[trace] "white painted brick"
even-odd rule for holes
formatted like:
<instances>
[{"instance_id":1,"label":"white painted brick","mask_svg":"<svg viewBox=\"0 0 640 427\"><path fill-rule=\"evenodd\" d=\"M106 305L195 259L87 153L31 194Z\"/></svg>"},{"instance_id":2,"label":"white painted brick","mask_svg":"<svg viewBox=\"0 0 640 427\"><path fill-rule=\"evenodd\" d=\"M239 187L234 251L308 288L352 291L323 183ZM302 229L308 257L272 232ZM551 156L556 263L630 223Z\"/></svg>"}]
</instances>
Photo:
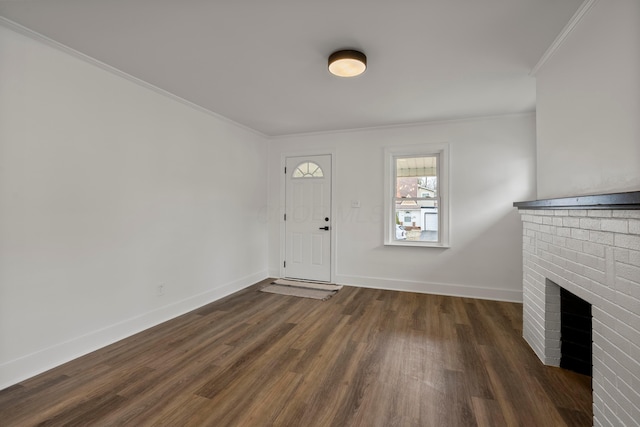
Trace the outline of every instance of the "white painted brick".
<instances>
[{"instance_id":1,"label":"white painted brick","mask_svg":"<svg viewBox=\"0 0 640 427\"><path fill-rule=\"evenodd\" d=\"M560 248L560 255L564 258L575 262L578 258L578 252L564 248Z\"/></svg>"},{"instance_id":2,"label":"white painted brick","mask_svg":"<svg viewBox=\"0 0 640 427\"><path fill-rule=\"evenodd\" d=\"M616 277L614 281L614 286L615 290L626 295L631 295L631 288L630 286L632 282L629 281L625 279L618 277Z\"/></svg>"},{"instance_id":3,"label":"white painted brick","mask_svg":"<svg viewBox=\"0 0 640 427\"><path fill-rule=\"evenodd\" d=\"M550 234L554 234L554 232L551 226L542 224L539 226L539 230L541 233Z\"/></svg>"},{"instance_id":4,"label":"white painted brick","mask_svg":"<svg viewBox=\"0 0 640 427\"><path fill-rule=\"evenodd\" d=\"M618 293L617 295L616 302L619 306L633 313L640 313L640 300L637 299L625 294ZM621 321L631 321L630 316L625 317L627 318L622 318Z\"/></svg>"},{"instance_id":5,"label":"white painted brick","mask_svg":"<svg viewBox=\"0 0 640 427\"><path fill-rule=\"evenodd\" d=\"M614 251L614 260L620 262L629 264L630 262L629 263L630 250L622 248L615 248Z\"/></svg>"},{"instance_id":6,"label":"white painted brick","mask_svg":"<svg viewBox=\"0 0 640 427\"><path fill-rule=\"evenodd\" d=\"M552 244L558 247L562 247L566 246L566 240L564 237L560 237L556 235L552 236Z\"/></svg>"},{"instance_id":7,"label":"white painted brick","mask_svg":"<svg viewBox=\"0 0 640 427\"><path fill-rule=\"evenodd\" d=\"M581 252L583 251L583 242L578 240L567 238L566 241L566 247L569 249Z\"/></svg>"},{"instance_id":8,"label":"white painted brick","mask_svg":"<svg viewBox=\"0 0 640 427\"><path fill-rule=\"evenodd\" d=\"M559 366L561 357L561 349L559 348L548 348L547 351L546 360L546 364L550 366Z\"/></svg>"},{"instance_id":9,"label":"white painted brick","mask_svg":"<svg viewBox=\"0 0 640 427\"><path fill-rule=\"evenodd\" d=\"M541 241L548 243L552 243L553 239L553 236L550 234L541 232L540 234L539 232L538 239ZM549 227L547 226L541 225L540 227Z\"/></svg>"},{"instance_id":10,"label":"white painted brick","mask_svg":"<svg viewBox=\"0 0 640 427\"><path fill-rule=\"evenodd\" d=\"M613 343L604 337L598 330L594 330L594 341L597 341L599 346L602 350L602 354L599 355L607 366L609 366L614 372L618 372L620 369L620 360L616 358L616 354L620 353Z\"/></svg>"},{"instance_id":11,"label":"white painted brick","mask_svg":"<svg viewBox=\"0 0 640 427\"><path fill-rule=\"evenodd\" d=\"M556 266L561 268L562 269L566 269L567 267L567 263L571 261L565 259L558 255L553 254L551 260Z\"/></svg>"},{"instance_id":12,"label":"white painted brick","mask_svg":"<svg viewBox=\"0 0 640 427\"><path fill-rule=\"evenodd\" d=\"M536 243L536 247L538 250L544 250L548 251L548 247L549 247L548 243L543 241L537 240Z\"/></svg>"},{"instance_id":13,"label":"white painted brick","mask_svg":"<svg viewBox=\"0 0 640 427\"><path fill-rule=\"evenodd\" d=\"M538 250L538 252L539 262L546 261L551 261L552 259L553 254L549 251L542 250Z\"/></svg>"},{"instance_id":14,"label":"white painted brick","mask_svg":"<svg viewBox=\"0 0 640 427\"><path fill-rule=\"evenodd\" d=\"M601 323L605 325L614 330L619 322L616 318L612 316L607 312L602 310L600 307L594 306L592 309L593 323Z\"/></svg>"},{"instance_id":15,"label":"white painted brick","mask_svg":"<svg viewBox=\"0 0 640 427\"><path fill-rule=\"evenodd\" d=\"M584 266L572 261L567 260L565 266L558 275L561 277L566 277L573 273L578 276L571 276L578 279L584 275Z\"/></svg>"},{"instance_id":16,"label":"white painted brick","mask_svg":"<svg viewBox=\"0 0 640 427\"><path fill-rule=\"evenodd\" d=\"M638 425L638 419L634 420L630 413L627 409L631 407L631 402L623 395L618 396L616 401L617 407L616 415L620 421L619 425L624 426L631 426Z\"/></svg>"},{"instance_id":17,"label":"white painted brick","mask_svg":"<svg viewBox=\"0 0 640 427\"><path fill-rule=\"evenodd\" d=\"M563 225L564 227L577 228L580 226L580 218L563 217Z\"/></svg>"},{"instance_id":18,"label":"white painted brick","mask_svg":"<svg viewBox=\"0 0 640 427\"><path fill-rule=\"evenodd\" d=\"M593 427L599 427L612 426L611 422L606 419L606 415L604 414L603 409L604 405L601 404L602 403L599 399L598 402L602 405L597 406L595 400L593 406L593 417L594 415L593 423Z\"/></svg>"},{"instance_id":19,"label":"white painted brick","mask_svg":"<svg viewBox=\"0 0 640 427\"><path fill-rule=\"evenodd\" d=\"M554 255L559 255L561 251L561 247L557 245L553 244L551 244L550 246L549 244L548 252ZM553 238L555 239L555 235Z\"/></svg>"},{"instance_id":20,"label":"white painted brick","mask_svg":"<svg viewBox=\"0 0 640 427\"><path fill-rule=\"evenodd\" d=\"M560 299L559 298L561 294L560 286L556 283L549 280L547 280L544 287L545 293L545 297L548 304L557 304L557 309L559 310Z\"/></svg>"},{"instance_id":21,"label":"white painted brick","mask_svg":"<svg viewBox=\"0 0 640 427\"><path fill-rule=\"evenodd\" d=\"M592 282L591 287L590 289L582 289L582 294L581 298L586 301L593 305L593 304L597 304L602 298L601 294L595 293L597 292L593 290L601 285L595 282ZM610 292L615 292L612 290L610 290Z\"/></svg>"},{"instance_id":22,"label":"white painted brick","mask_svg":"<svg viewBox=\"0 0 640 427\"><path fill-rule=\"evenodd\" d=\"M603 258L599 258L589 254L584 253L577 253L577 262L579 263L597 270L601 272L605 272L605 262Z\"/></svg>"},{"instance_id":23,"label":"white painted brick","mask_svg":"<svg viewBox=\"0 0 640 427\"><path fill-rule=\"evenodd\" d=\"M640 372L640 363L623 352L618 348L614 346L612 352L607 354L610 358L605 361L610 364L610 365L619 378L626 378L631 382L633 378L637 378L637 373ZM611 391L614 393L617 391Z\"/></svg>"},{"instance_id":24,"label":"white painted brick","mask_svg":"<svg viewBox=\"0 0 640 427\"><path fill-rule=\"evenodd\" d=\"M614 210L611 215L615 218L629 218L640 219L640 210Z\"/></svg>"},{"instance_id":25,"label":"white painted brick","mask_svg":"<svg viewBox=\"0 0 640 427\"><path fill-rule=\"evenodd\" d=\"M635 328L640 330L640 325L637 321L640 317L640 315L634 313L624 308L614 301L612 300L605 300L601 302L600 307L614 317L621 321L626 323Z\"/></svg>"},{"instance_id":26,"label":"white painted brick","mask_svg":"<svg viewBox=\"0 0 640 427\"><path fill-rule=\"evenodd\" d=\"M629 401L634 402L640 402L640 391L633 388L631 384L629 384L628 378L623 377L618 380L618 384L620 388L620 393L624 396L629 396ZM633 407L624 408L630 412L633 412ZM640 421L640 418L635 418L639 421Z\"/></svg>"},{"instance_id":27,"label":"white painted brick","mask_svg":"<svg viewBox=\"0 0 640 427\"><path fill-rule=\"evenodd\" d=\"M590 300L586 300L595 305L600 303L604 300L614 301L616 297L616 292L615 288L599 283L592 283L591 291L594 293L594 297Z\"/></svg>"},{"instance_id":28,"label":"white painted brick","mask_svg":"<svg viewBox=\"0 0 640 427\"><path fill-rule=\"evenodd\" d=\"M594 425L620 425L640 420L640 323L640 284L636 276L640 276L640 211L580 210L547 210L539 211L521 212L524 223L523 228L523 335L536 354L547 364L557 365L559 361L559 285L591 303L594 317L593 359Z\"/></svg>"},{"instance_id":29,"label":"white painted brick","mask_svg":"<svg viewBox=\"0 0 640 427\"><path fill-rule=\"evenodd\" d=\"M551 349L560 348L560 334L561 336L560 323L558 322L545 322L546 329L545 332L545 347L549 350ZM547 356L551 353L547 352Z\"/></svg>"},{"instance_id":30,"label":"white painted brick","mask_svg":"<svg viewBox=\"0 0 640 427\"><path fill-rule=\"evenodd\" d=\"M607 245L614 245L614 234L609 232L590 231L588 240L592 242Z\"/></svg>"},{"instance_id":31,"label":"white painted brick","mask_svg":"<svg viewBox=\"0 0 640 427\"><path fill-rule=\"evenodd\" d=\"M622 233L628 233L628 220L624 219L601 219L601 227L602 231L606 231Z\"/></svg>"},{"instance_id":32,"label":"white painted brick","mask_svg":"<svg viewBox=\"0 0 640 427\"><path fill-rule=\"evenodd\" d=\"M549 303L549 302L545 304L546 312L547 315L552 314L560 314L560 303Z\"/></svg>"},{"instance_id":33,"label":"white painted brick","mask_svg":"<svg viewBox=\"0 0 640 427\"><path fill-rule=\"evenodd\" d=\"M621 340L626 340L628 347L626 350L627 353L631 359L636 361L640 360L640 347L634 343L638 343L638 341L633 341L629 335L624 335L620 334ZM636 377L640 377L640 369L634 373ZM640 394L640 389L639 392Z\"/></svg>"},{"instance_id":34,"label":"white painted brick","mask_svg":"<svg viewBox=\"0 0 640 427\"><path fill-rule=\"evenodd\" d=\"M640 252L640 235L636 235L614 234L614 245L617 247L632 249Z\"/></svg>"},{"instance_id":35,"label":"white painted brick","mask_svg":"<svg viewBox=\"0 0 640 427\"><path fill-rule=\"evenodd\" d=\"M631 382L631 386L636 390L640 390L640 376L637 376L635 375L630 378ZM640 410L640 405L638 405L638 409Z\"/></svg>"},{"instance_id":36,"label":"white painted brick","mask_svg":"<svg viewBox=\"0 0 640 427\"><path fill-rule=\"evenodd\" d=\"M609 210L588 210L587 215L591 217L609 218L612 216L612 212Z\"/></svg>"},{"instance_id":37,"label":"white painted brick","mask_svg":"<svg viewBox=\"0 0 640 427\"><path fill-rule=\"evenodd\" d=\"M616 322L615 328L622 336L626 338L631 342L632 346L632 350L633 354L640 355L640 331L631 327L627 324L623 322ZM635 357L635 360L640 359L640 356Z\"/></svg>"},{"instance_id":38,"label":"white painted brick","mask_svg":"<svg viewBox=\"0 0 640 427\"><path fill-rule=\"evenodd\" d=\"M600 230L601 228L601 222L602 220L598 218L580 218L579 222L579 226L581 229L596 230Z\"/></svg>"},{"instance_id":39,"label":"white painted brick","mask_svg":"<svg viewBox=\"0 0 640 427\"><path fill-rule=\"evenodd\" d=\"M560 331L561 330L560 325L561 327L561 315L560 311L555 313L547 313L546 318L547 323L547 327L548 329Z\"/></svg>"},{"instance_id":40,"label":"white painted brick","mask_svg":"<svg viewBox=\"0 0 640 427\"><path fill-rule=\"evenodd\" d=\"M559 266L557 264L552 263L548 264L548 269L550 273L553 273L553 275L548 276L554 279L554 280L558 281L559 280L555 277L560 277L564 276L566 271L565 267Z\"/></svg>"},{"instance_id":41,"label":"white painted brick","mask_svg":"<svg viewBox=\"0 0 640 427\"><path fill-rule=\"evenodd\" d=\"M583 266L583 275L592 280L593 281L601 283L605 282L605 273L603 272L587 266ZM591 286L584 286L588 289L592 289L591 283L588 284Z\"/></svg>"},{"instance_id":42,"label":"white painted brick","mask_svg":"<svg viewBox=\"0 0 640 427\"><path fill-rule=\"evenodd\" d=\"M606 340L608 342L615 347L615 351L618 351L624 353L625 357L629 357L633 359L630 349L630 345L629 341L614 330L599 322L599 326L603 330L599 331ZM619 374L621 369L623 369L622 364L618 370ZM620 358L614 358L619 362L620 362ZM614 353L610 352L608 353L611 355Z\"/></svg>"},{"instance_id":43,"label":"white painted brick","mask_svg":"<svg viewBox=\"0 0 640 427\"><path fill-rule=\"evenodd\" d=\"M640 267L634 266L629 264L621 263L616 263L616 276L638 283L640 283Z\"/></svg>"},{"instance_id":44,"label":"white painted brick","mask_svg":"<svg viewBox=\"0 0 640 427\"><path fill-rule=\"evenodd\" d=\"M582 249L585 253L602 258L604 258L605 254L605 246L601 244L589 242L583 242L582 247Z\"/></svg>"},{"instance_id":45,"label":"white painted brick","mask_svg":"<svg viewBox=\"0 0 640 427\"><path fill-rule=\"evenodd\" d=\"M578 240L588 241L589 239L590 234L589 230L585 230L577 228L573 228L571 231L571 237Z\"/></svg>"}]
</instances>

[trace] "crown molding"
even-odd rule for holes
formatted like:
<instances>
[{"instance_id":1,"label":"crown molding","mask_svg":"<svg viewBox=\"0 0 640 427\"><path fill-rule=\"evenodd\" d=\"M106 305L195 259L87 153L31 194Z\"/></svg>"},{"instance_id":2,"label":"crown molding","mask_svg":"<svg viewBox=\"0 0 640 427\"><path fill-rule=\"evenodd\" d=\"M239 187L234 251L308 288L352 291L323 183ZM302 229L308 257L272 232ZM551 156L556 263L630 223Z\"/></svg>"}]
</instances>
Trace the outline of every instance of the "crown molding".
<instances>
[{"instance_id":1,"label":"crown molding","mask_svg":"<svg viewBox=\"0 0 640 427\"><path fill-rule=\"evenodd\" d=\"M530 72L529 75L533 77L538 73L541 68L543 68L546 63L556 52L579 23L597 2L599 0L585 0L550 46L543 55L538 62Z\"/></svg>"},{"instance_id":2,"label":"crown molding","mask_svg":"<svg viewBox=\"0 0 640 427\"><path fill-rule=\"evenodd\" d=\"M19 24L4 17L0 16L0 25L32 39L38 41L101 69L131 82L189 107L193 109L211 116L221 121L266 139L269 136L257 130L237 122L222 115L172 93L105 63L99 60L52 39L46 36Z\"/></svg>"},{"instance_id":3,"label":"crown molding","mask_svg":"<svg viewBox=\"0 0 640 427\"><path fill-rule=\"evenodd\" d=\"M500 114L478 115L465 116L447 119L439 119L390 124L375 126L352 128L337 129L321 131L314 131L285 134L273 135L268 138L272 141L284 140L292 138L350 133L374 131L379 131L417 127L444 125L449 124L473 122L477 121L494 120L509 118L525 117L530 116L535 118L536 110L531 111L517 112Z\"/></svg>"}]
</instances>

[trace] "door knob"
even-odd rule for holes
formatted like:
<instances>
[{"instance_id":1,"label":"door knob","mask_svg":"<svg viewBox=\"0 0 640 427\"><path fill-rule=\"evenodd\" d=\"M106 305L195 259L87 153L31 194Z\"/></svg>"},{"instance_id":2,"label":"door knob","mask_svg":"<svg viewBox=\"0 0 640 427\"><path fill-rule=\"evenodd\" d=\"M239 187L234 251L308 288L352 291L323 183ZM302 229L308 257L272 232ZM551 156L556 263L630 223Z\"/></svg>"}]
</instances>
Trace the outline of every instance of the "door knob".
<instances>
[{"instance_id":1,"label":"door knob","mask_svg":"<svg viewBox=\"0 0 640 427\"><path fill-rule=\"evenodd\" d=\"M329 230L329 226L324 226L326 227L321 227L318 229L323 230Z\"/></svg>"}]
</instances>

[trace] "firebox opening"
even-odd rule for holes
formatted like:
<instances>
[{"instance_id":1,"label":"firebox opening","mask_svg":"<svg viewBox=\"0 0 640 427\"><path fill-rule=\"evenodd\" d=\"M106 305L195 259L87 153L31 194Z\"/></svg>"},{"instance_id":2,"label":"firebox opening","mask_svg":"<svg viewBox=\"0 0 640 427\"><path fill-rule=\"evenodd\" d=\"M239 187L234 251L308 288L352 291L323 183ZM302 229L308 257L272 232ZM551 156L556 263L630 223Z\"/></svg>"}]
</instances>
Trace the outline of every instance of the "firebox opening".
<instances>
[{"instance_id":1,"label":"firebox opening","mask_svg":"<svg viewBox=\"0 0 640 427\"><path fill-rule=\"evenodd\" d=\"M591 305L587 302L563 288L560 288L561 298L561 352L560 367L582 374L592 376L592 320Z\"/></svg>"}]
</instances>

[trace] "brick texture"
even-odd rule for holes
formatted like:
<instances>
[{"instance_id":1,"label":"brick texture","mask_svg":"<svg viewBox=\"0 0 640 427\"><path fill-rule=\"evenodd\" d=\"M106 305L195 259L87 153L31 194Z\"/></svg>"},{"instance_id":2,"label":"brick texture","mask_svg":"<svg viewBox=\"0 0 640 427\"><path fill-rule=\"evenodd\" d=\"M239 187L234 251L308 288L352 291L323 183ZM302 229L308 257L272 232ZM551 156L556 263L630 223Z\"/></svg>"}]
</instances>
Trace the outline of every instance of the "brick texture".
<instances>
[{"instance_id":1,"label":"brick texture","mask_svg":"<svg viewBox=\"0 0 640 427\"><path fill-rule=\"evenodd\" d=\"M630 210L617 211L605 210L520 210L523 226L523 336L541 360L547 365L558 366L560 361L560 286L592 304L593 326L593 385L594 425L640 425L640 211Z\"/></svg>"}]
</instances>

